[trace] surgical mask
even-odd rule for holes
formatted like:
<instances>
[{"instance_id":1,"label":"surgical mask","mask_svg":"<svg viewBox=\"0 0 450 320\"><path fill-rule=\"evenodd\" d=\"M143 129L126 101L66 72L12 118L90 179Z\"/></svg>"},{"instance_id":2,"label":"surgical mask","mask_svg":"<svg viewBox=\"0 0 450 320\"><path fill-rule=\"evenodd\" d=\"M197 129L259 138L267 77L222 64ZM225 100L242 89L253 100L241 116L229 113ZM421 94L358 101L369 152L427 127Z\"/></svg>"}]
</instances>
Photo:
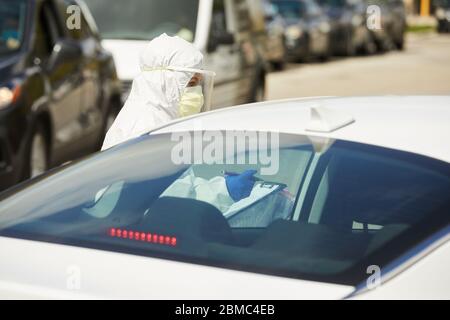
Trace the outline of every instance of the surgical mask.
<instances>
[{"instance_id":1,"label":"surgical mask","mask_svg":"<svg viewBox=\"0 0 450 320\"><path fill-rule=\"evenodd\" d=\"M204 103L203 91L201 86L195 86L191 87L187 87L184 93L181 97L179 104L179 113L180 117L185 117L200 113Z\"/></svg>"}]
</instances>

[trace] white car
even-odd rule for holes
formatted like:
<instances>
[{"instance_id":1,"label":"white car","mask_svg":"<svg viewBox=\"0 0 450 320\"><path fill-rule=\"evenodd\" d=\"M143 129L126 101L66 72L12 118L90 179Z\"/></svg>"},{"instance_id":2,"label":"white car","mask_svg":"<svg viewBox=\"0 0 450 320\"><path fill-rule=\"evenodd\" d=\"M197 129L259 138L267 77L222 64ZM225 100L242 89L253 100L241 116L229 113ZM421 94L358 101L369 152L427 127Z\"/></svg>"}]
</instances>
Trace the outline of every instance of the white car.
<instances>
[{"instance_id":1,"label":"white car","mask_svg":"<svg viewBox=\"0 0 450 320\"><path fill-rule=\"evenodd\" d=\"M450 107L450 97L381 97L329 98L325 97L262 103L215 111L180 120L134 140L57 170L2 194L0 200L0 298L273 299L345 299L450 298L450 202ZM229 190L228 178L249 169L257 170L256 181L249 196L224 206L225 198L213 196L200 200L173 186L189 177L195 180L224 179ZM237 148L229 148L234 138Z\"/></svg>"}]
</instances>

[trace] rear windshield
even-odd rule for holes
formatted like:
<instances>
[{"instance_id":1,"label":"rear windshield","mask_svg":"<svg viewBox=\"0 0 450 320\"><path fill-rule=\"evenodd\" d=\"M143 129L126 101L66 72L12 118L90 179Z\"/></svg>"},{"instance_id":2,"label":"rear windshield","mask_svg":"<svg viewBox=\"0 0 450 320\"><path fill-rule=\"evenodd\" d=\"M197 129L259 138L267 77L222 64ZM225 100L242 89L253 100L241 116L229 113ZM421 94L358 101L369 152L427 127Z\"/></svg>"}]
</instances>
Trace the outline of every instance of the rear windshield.
<instances>
[{"instance_id":1,"label":"rear windshield","mask_svg":"<svg viewBox=\"0 0 450 320\"><path fill-rule=\"evenodd\" d=\"M338 283L355 284L365 278L368 265L382 267L421 241L449 224L450 169L449 164L418 155L344 141L324 141L296 135L271 135L264 138L258 133L236 133L245 138L245 144L235 148L213 149L207 144L195 145L196 134L207 136L203 141L220 141L224 133L183 133L183 143L176 137L167 134L145 137L99 154L50 175L45 179L32 182L20 191L4 194L0 206L0 235L141 255L282 276ZM198 150L197 154L186 154L185 150ZM231 140L222 140L222 147Z\"/></svg>"}]
</instances>

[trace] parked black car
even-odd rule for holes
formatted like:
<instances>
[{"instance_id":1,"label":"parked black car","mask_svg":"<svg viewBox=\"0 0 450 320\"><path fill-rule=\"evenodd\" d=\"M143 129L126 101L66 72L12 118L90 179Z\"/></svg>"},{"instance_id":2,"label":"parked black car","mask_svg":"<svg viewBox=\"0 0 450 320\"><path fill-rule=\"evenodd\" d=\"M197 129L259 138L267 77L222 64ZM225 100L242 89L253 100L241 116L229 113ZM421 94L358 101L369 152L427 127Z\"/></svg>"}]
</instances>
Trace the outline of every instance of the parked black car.
<instances>
[{"instance_id":1,"label":"parked black car","mask_svg":"<svg viewBox=\"0 0 450 320\"><path fill-rule=\"evenodd\" d=\"M367 5L363 0L318 0L319 4L321 4L330 19L331 28L330 39L330 44L333 54L337 55L352 56L358 53L362 53L371 54L375 52L376 48L372 35L368 28L366 23Z\"/></svg>"},{"instance_id":2,"label":"parked black car","mask_svg":"<svg viewBox=\"0 0 450 320\"><path fill-rule=\"evenodd\" d=\"M49 168L95 150L99 147L109 122L113 120L120 107L120 87L112 57L100 44L92 17L81 3L67 0L0 0L0 189L4 189L24 179L41 174ZM70 31L67 10L69 5L80 5L74 15L78 14L81 24Z\"/></svg>"},{"instance_id":3,"label":"parked black car","mask_svg":"<svg viewBox=\"0 0 450 320\"><path fill-rule=\"evenodd\" d=\"M330 53L329 39L330 29L329 19L320 6L315 2L311 0L272 0L272 3L276 9L277 14L281 16L284 20L286 25L285 36L288 53L288 57L292 60L304 60L310 57L318 57L325 61L329 57Z\"/></svg>"},{"instance_id":4,"label":"parked black car","mask_svg":"<svg viewBox=\"0 0 450 320\"><path fill-rule=\"evenodd\" d=\"M440 33L450 32L450 0L437 0L435 6L435 15L438 22L437 30Z\"/></svg>"}]
</instances>

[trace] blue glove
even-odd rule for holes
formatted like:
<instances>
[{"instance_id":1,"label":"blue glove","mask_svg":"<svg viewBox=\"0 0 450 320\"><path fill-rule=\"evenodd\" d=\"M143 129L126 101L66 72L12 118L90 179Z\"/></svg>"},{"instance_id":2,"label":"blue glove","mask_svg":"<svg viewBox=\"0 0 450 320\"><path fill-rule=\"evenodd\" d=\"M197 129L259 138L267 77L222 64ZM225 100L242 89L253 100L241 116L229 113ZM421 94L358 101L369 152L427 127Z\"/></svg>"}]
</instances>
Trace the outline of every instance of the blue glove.
<instances>
[{"instance_id":1,"label":"blue glove","mask_svg":"<svg viewBox=\"0 0 450 320\"><path fill-rule=\"evenodd\" d=\"M248 170L239 175L229 175L225 176L226 185L230 196L236 202L248 197L250 195L256 181L254 175L258 172L255 170Z\"/></svg>"}]
</instances>

